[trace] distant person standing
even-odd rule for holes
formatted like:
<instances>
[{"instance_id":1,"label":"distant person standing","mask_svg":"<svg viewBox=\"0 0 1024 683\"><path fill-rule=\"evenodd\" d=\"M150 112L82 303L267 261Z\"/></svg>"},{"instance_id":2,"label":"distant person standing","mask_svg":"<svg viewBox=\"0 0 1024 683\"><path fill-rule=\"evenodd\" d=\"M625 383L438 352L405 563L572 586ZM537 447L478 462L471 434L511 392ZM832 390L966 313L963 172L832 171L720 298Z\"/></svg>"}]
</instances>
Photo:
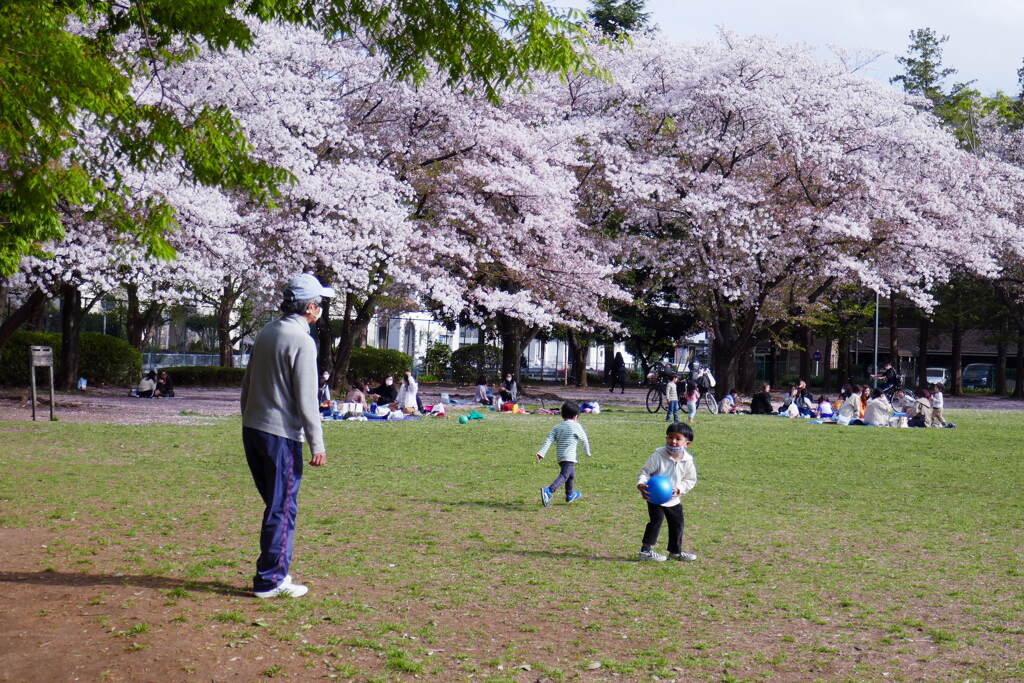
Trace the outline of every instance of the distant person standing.
<instances>
[{"instance_id":1,"label":"distant person standing","mask_svg":"<svg viewBox=\"0 0 1024 683\"><path fill-rule=\"evenodd\" d=\"M254 596L261 598L281 596L300 597L308 591L307 587L293 582L289 570L292 558L298 495L303 469L302 440L308 440L311 452L310 466L323 466L326 460L318 401L317 349L309 328L322 316L321 299L334 296L333 289L325 287L310 273L293 277L285 288L280 308L284 315L263 328L256 338L242 384L243 443L252 476L265 505L260 538L260 552L253 584Z\"/></svg>"},{"instance_id":2,"label":"distant person standing","mask_svg":"<svg viewBox=\"0 0 1024 683\"><path fill-rule=\"evenodd\" d=\"M931 394L931 402L932 412L929 426L936 427L945 427L946 423L943 412L944 408L944 397L942 391L944 386L940 383L937 383L932 386L933 390Z\"/></svg>"},{"instance_id":3,"label":"distant person standing","mask_svg":"<svg viewBox=\"0 0 1024 683\"><path fill-rule=\"evenodd\" d=\"M624 393L626 378L626 368L624 359L621 352L616 352L610 372L611 380L611 385L609 392L613 393L616 385L621 386L620 393Z\"/></svg>"}]
</instances>

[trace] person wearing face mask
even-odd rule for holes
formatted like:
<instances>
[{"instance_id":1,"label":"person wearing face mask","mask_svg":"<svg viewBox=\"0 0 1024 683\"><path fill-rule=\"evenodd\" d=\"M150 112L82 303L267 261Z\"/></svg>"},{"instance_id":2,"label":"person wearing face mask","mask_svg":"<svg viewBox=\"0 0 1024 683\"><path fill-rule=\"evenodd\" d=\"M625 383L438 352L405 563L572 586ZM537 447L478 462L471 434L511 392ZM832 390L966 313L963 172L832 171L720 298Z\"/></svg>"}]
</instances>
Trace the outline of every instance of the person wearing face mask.
<instances>
[{"instance_id":1,"label":"person wearing face mask","mask_svg":"<svg viewBox=\"0 0 1024 683\"><path fill-rule=\"evenodd\" d=\"M393 409L401 411L406 414L414 414L418 412L419 408L417 400L418 384L410 371L405 371L402 382L398 391L396 399L392 406Z\"/></svg>"},{"instance_id":2,"label":"person wearing face mask","mask_svg":"<svg viewBox=\"0 0 1024 683\"><path fill-rule=\"evenodd\" d=\"M326 371L322 373L320 386L318 392L318 401L320 409L322 413L329 413L331 409L331 396L329 382L330 373Z\"/></svg>"},{"instance_id":3,"label":"person wearing face mask","mask_svg":"<svg viewBox=\"0 0 1024 683\"><path fill-rule=\"evenodd\" d=\"M516 402L518 399L518 385L511 373L506 373L502 382L500 393L502 402Z\"/></svg>"},{"instance_id":4,"label":"person wearing face mask","mask_svg":"<svg viewBox=\"0 0 1024 683\"><path fill-rule=\"evenodd\" d=\"M665 445L655 450L640 470L637 487L647 504L649 521L646 526L638 559L646 561L663 561L670 559L681 561L696 561L696 555L683 551L684 517L681 496L691 490L696 484L697 474L692 456L686 448L693 442L693 429L688 423L674 422L667 427ZM665 476L672 482L673 494L669 500L661 504L650 503L647 482L655 475ZM667 517L669 532L667 557L655 550L662 523Z\"/></svg>"},{"instance_id":5,"label":"person wearing face mask","mask_svg":"<svg viewBox=\"0 0 1024 683\"><path fill-rule=\"evenodd\" d=\"M242 382L241 401L244 450L255 485L265 505L260 537L260 552L253 581L253 594L261 599L279 596L300 597L308 591L307 587L293 582L289 571L292 558L298 495L303 470L302 441L308 441L311 453L310 465L317 467L327 463L317 398L318 390L317 349L309 329L322 316L321 299L335 295L333 290L324 286L311 274L302 274L292 278L284 289L281 309L283 316L265 326L257 336Z\"/></svg>"},{"instance_id":6,"label":"person wearing face mask","mask_svg":"<svg viewBox=\"0 0 1024 683\"><path fill-rule=\"evenodd\" d=\"M394 384L394 376L390 375L386 375L382 383L371 391L371 395L375 397L374 402L380 406L386 406L395 403L397 399L397 390Z\"/></svg>"}]
</instances>

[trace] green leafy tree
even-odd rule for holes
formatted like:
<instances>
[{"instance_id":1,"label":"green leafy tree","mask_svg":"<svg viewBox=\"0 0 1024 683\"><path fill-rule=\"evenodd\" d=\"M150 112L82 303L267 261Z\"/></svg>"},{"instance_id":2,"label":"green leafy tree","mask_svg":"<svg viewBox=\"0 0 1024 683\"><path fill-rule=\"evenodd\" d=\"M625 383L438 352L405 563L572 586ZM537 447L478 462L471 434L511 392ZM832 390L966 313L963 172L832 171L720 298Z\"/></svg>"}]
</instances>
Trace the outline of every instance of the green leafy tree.
<instances>
[{"instance_id":1,"label":"green leafy tree","mask_svg":"<svg viewBox=\"0 0 1024 683\"><path fill-rule=\"evenodd\" d=\"M592 0L592 7L587 11L587 15L604 34L611 36L616 36L644 28L648 23L650 14L643 11L645 7L645 0Z\"/></svg>"},{"instance_id":2,"label":"green leafy tree","mask_svg":"<svg viewBox=\"0 0 1024 683\"><path fill-rule=\"evenodd\" d=\"M977 124L985 109L985 100L977 89L970 87L972 82L954 83L947 92L944 88L944 81L957 73L956 69L944 66L942 62L942 45L949 40L949 36L938 36L930 27L910 31L910 43L906 56L896 58L898 63L904 68L904 72L889 79L893 83L901 83L906 93L927 98L931 103L933 113L954 133L964 148L977 149Z\"/></svg>"},{"instance_id":3,"label":"green leafy tree","mask_svg":"<svg viewBox=\"0 0 1024 683\"><path fill-rule=\"evenodd\" d=\"M43 243L63 237L62 219L67 210L75 207L124 231L137 233L156 256L169 257L174 253L163 237L175 224L171 206L159 201L135 202L123 176L127 168L143 170L163 163L176 162L187 179L241 192L270 204L291 174L255 160L240 126L227 109L199 106L184 113L165 103L142 103L134 98L131 85L137 77L159 79L163 68L197 54L200 49L249 48L254 38L245 19L282 20L316 26L326 32L358 34L388 59L390 77L423 80L436 65L455 87L479 86L491 99L537 70L568 72L598 68L581 46L585 33L572 11L558 13L537 2L522 3L512 0L335 0L157 0L9 0L0 6L0 228L0 274L12 274L23 254L41 253Z\"/></svg>"},{"instance_id":4,"label":"green leafy tree","mask_svg":"<svg viewBox=\"0 0 1024 683\"><path fill-rule=\"evenodd\" d=\"M897 62L904 68L904 72L890 79L890 83L901 83L904 90L911 94L926 97L934 104L939 104L946 96L942 89L942 83L948 77L956 73L955 69L942 65L942 45L949 40L948 36L939 36L930 28L914 29L909 33L910 43L906 57L896 57Z\"/></svg>"}]
</instances>

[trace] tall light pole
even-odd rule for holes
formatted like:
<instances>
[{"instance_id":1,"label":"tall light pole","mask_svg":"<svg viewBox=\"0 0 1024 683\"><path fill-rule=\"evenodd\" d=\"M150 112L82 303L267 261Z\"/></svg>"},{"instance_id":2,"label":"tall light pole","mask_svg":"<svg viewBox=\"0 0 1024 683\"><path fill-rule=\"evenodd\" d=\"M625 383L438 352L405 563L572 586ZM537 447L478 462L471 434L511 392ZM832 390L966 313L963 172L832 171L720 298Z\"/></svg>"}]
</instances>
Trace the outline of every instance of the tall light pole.
<instances>
[{"instance_id":1,"label":"tall light pole","mask_svg":"<svg viewBox=\"0 0 1024 683\"><path fill-rule=\"evenodd\" d=\"M878 292L876 289L875 315L874 328L874 347L873 376L878 374L878 354L879 332L879 311L880 297ZM877 387L878 380L877 375L873 379L873 386Z\"/></svg>"}]
</instances>

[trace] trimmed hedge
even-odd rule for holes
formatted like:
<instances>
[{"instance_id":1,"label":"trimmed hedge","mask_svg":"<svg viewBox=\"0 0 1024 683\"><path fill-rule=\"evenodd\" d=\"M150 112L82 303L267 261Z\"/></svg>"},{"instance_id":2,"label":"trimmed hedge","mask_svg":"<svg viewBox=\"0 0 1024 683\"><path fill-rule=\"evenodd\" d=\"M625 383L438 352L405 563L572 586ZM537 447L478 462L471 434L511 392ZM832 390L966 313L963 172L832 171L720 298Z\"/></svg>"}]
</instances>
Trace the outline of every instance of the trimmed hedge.
<instances>
[{"instance_id":1,"label":"trimmed hedge","mask_svg":"<svg viewBox=\"0 0 1024 683\"><path fill-rule=\"evenodd\" d=\"M240 387L245 372L245 368L210 366L181 366L177 367L165 367L160 369L167 371L174 386L215 386Z\"/></svg>"},{"instance_id":2,"label":"trimmed hedge","mask_svg":"<svg viewBox=\"0 0 1024 683\"><path fill-rule=\"evenodd\" d=\"M373 382L378 380L389 374L399 376L406 371L412 369L412 357L396 350L367 347L353 349L349 365L348 380L352 382L362 379Z\"/></svg>"},{"instance_id":3,"label":"trimmed hedge","mask_svg":"<svg viewBox=\"0 0 1024 683\"><path fill-rule=\"evenodd\" d=\"M454 381L465 383L475 383L479 375L492 375L500 369L502 358L502 349L488 345L477 344L461 347L452 353L451 366Z\"/></svg>"},{"instance_id":4,"label":"trimmed hedge","mask_svg":"<svg viewBox=\"0 0 1024 683\"><path fill-rule=\"evenodd\" d=\"M140 352L122 339L100 333L82 332L80 336L80 364L79 375L86 378L91 385L114 385L133 386L141 376L142 360ZM4 346L0 348L0 385L11 386L26 386L30 384L28 347L35 345L51 346L54 352L54 373L59 376L61 369L60 351L62 334L27 331L23 330L14 333ZM42 382L42 373L37 371L37 382Z\"/></svg>"}]
</instances>

